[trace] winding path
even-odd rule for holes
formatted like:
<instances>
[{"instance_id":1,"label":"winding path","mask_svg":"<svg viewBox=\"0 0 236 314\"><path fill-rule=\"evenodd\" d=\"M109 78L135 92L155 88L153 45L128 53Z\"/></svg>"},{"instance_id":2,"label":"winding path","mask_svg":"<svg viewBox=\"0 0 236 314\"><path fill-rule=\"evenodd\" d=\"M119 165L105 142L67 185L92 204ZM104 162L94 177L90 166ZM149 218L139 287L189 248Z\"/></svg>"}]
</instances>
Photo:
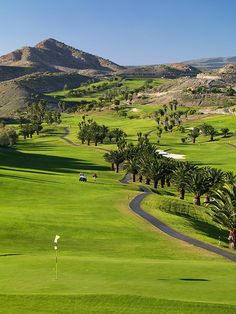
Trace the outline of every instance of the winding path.
<instances>
[{"instance_id":1,"label":"winding path","mask_svg":"<svg viewBox=\"0 0 236 314\"><path fill-rule=\"evenodd\" d=\"M140 187L143 192L143 193L138 195L131 201L129 205L133 212L134 212L138 215L143 218L150 223L155 227L163 232L168 235L176 239L183 241L187 243L216 254L221 256L232 261L236 262L236 254L232 253L220 248L198 240L190 237L179 232L175 230L158 219L145 211L142 209L141 204L145 197L151 194L152 194L152 192L148 187L142 186Z\"/></svg>"},{"instance_id":2,"label":"winding path","mask_svg":"<svg viewBox=\"0 0 236 314\"><path fill-rule=\"evenodd\" d=\"M138 195L131 201L129 205L132 211L150 223L156 228L160 230L166 234L174 238L185 242L189 244L216 254L232 261L236 263L236 254L235 254L212 245L198 240L190 237L179 232L175 230L171 227L167 225L155 217L143 210L141 206L142 201L149 195L153 193L149 188L145 186L141 186L140 188L143 193ZM69 144L75 146L80 146L80 144L75 143L66 137L70 134L68 127L64 127L64 134L59 136ZM131 180L131 176L129 173L124 176L125 177L119 181L124 184L129 184L130 178ZM96 148L96 149L106 151L110 151L102 148Z\"/></svg>"}]
</instances>

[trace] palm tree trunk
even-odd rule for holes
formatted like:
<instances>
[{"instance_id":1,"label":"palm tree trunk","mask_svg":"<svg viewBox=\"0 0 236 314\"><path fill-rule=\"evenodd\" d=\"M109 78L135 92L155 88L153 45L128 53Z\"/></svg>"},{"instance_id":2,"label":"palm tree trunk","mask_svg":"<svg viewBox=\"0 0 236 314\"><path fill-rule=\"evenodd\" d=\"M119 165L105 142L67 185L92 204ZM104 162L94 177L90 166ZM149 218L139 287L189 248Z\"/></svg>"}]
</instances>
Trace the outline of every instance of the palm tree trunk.
<instances>
[{"instance_id":1,"label":"palm tree trunk","mask_svg":"<svg viewBox=\"0 0 236 314\"><path fill-rule=\"evenodd\" d=\"M195 195L194 197L194 201L193 201L195 205L196 205L200 206L201 204L200 199L200 195Z\"/></svg>"},{"instance_id":2,"label":"palm tree trunk","mask_svg":"<svg viewBox=\"0 0 236 314\"><path fill-rule=\"evenodd\" d=\"M185 194L185 189L184 188L180 188L179 193L180 191L180 199L184 200Z\"/></svg>"},{"instance_id":3,"label":"palm tree trunk","mask_svg":"<svg viewBox=\"0 0 236 314\"><path fill-rule=\"evenodd\" d=\"M161 188L164 188L165 184L165 177L162 177L161 180Z\"/></svg>"},{"instance_id":4,"label":"palm tree trunk","mask_svg":"<svg viewBox=\"0 0 236 314\"><path fill-rule=\"evenodd\" d=\"M140 175L139 178L139 182L142 183L143 179L142 175Z\"/></svg>"},{"instance_id":5,"label":"palm tree trunk","mask_svg":"<svg viewBox=\"0 0 236 314\"><path fill-rule=\"evenodd\" d=\"M210 198L209 194L206 194L205 199L205 203L209 203L210 202Z\"/></svg>"},{"instance_id":6,"label":"palm tree trunk","mask_svg":"<svg viewBox=\"0 0 236 314\"><path fill-rule=\"evenodd\" d=\"M166 179L167 187L170 187L171 186L170 179L168 178Z\"/></svg>"},{"instance_id":7,"label":"palm tree trunk","mask_svg":"<svg viewBox=\"0 0 236 314\"><path fill-rule=\"evenodd\" d=\"M116 163L116 173L119 173L119 163Z\"/></svg>"},{"instance_id":8,"label":"palm tree trunk","mask_svg":"<svg viewBox=\"0 0 236 314\"><path fill-rule=\"evenodd\" d=\"M114 171L115 169L114 163L112 163L111 166L111 170Z\"/></svg>"},{"instance_id":9,"label":"palm tree trunk","mask_svg":"<svg viewBox=\"0 0 236 314\"><path fill-rule=\"evenodd\" d=\"M133 182L136 182L136 174L135 173L131 174L133 175Z\"/></svg>"}]
</instances>

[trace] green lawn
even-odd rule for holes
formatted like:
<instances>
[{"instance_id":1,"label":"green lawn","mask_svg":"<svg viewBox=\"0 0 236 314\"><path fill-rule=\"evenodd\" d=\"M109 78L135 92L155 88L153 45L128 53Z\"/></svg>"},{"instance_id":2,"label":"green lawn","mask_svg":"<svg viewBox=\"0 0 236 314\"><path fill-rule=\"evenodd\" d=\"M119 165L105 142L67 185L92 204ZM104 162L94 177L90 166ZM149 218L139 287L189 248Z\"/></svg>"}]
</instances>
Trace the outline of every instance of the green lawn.
<instances>
[{"instance_id":1,"label":"green lawn","mask_svg":"<svg viewBox=\"0 0 236 314\"><path fill-rule=\"evenodd\" d=\"M55 97L62 97L63 101L70 102L77 102L84 101L91 102L99 99L99 97L103 96L105 92L106 92L110 89L115 87L119 83L119 87L127 88L131 90L142 87L148 79L143 78L143 79L138 78L126 79L119 78L117 81L103 80L95 83L91 83L85 86L81 86L77 88L72 89L74 90L81 91L85 91L86 93L87 94L80 97L72 97L68 95L69 90L58 91L49 93L47 95ZM151 86L154 87L164 83L168 80L164 79L152 79ZM105 90L93 90L92 87L97 87L99 86L103 86ZM89 91L86 89L90 89Z\"/></svg>"},{"instance_id":2,"label":"green lawn","mask_svg":"<svg viewBox=\"0 0 236 314\"><path fill-rule=\"evenodd\" d=\"M142 206L145 210L162 221L173 227L176 230L190 236L217 246L219 245L219 238L220 236L221 246L228 249L228 231L213 222L209 214L209 209L203 206L199 206L193 205L193 196L187 193L184 201L179 199L175 187L170 188L157 188L157 194L150 195L143 201ZM202 201L205 199L202 196Z\"/></svg>"},{"instance_id":3,"label":"green lawn","mask_svg":"<svg viewBox=\"0 0 236 314\"><path fill-rule=\"evenodd\" d=\"M131 212L128 206L129 202L138 192L135 185L123 185L119 181L123 175L112 173L103 159L104 152L85 145L76 147L70 145L60 138L64 126L68 126L71 132L70 138L76 140L79 116L64 115L63 124L57 128L46 127L40 135L26 141L21 140L15 149L0 149L1 200L0 215L0 312L5 313L144 313L225 313L235 313L236 309L235 292L236 269L234 264L217 256L175 240L155 230L147 223ZM127 132L129 139L134 139L138 130L151 131L155 125L154 121L145 119L135 120L119 118L114 114L100 112L96 116L96 121L115 127L121 127ZM59 244L59 278L55 281L53 239L57 233L61 236ZM87 183L78 183L78 174L81 170L86 172L89 179ZM92 175L95 171L98 175L97 183L93 182Z\"/></svg>"}]
</instances>

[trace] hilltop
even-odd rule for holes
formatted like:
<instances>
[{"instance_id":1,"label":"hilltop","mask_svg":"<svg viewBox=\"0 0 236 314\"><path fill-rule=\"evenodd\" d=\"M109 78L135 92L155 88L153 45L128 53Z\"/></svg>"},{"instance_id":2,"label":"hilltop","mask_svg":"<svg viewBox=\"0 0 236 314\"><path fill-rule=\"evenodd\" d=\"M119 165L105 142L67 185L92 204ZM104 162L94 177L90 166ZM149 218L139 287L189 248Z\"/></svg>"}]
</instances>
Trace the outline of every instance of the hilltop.
<instances>
[{"instance_id":1,"label":"hilltop","mask_svg":"<svg viewBox=\"0 0 236 314\"><path fill-rule=\"evenodd\" d=\"M36 69L34 70L43 72L47 71L52 72L77 72L80 70L92 70L104 72L112 72L122 70L122 67L108 60L77 49L51 38L49 38L40 42L33 47L23 47L0 57L0 65L5 66L30 67Z\"/></svg>"}]
</instances>

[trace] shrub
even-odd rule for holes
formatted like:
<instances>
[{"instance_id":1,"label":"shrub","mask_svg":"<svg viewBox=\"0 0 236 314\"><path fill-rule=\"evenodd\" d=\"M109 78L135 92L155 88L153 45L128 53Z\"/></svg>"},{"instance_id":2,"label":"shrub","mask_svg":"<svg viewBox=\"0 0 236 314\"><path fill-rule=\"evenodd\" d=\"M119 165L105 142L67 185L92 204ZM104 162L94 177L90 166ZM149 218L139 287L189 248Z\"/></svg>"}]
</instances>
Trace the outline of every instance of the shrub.
<instances>
[{"instance_id":1,"label":"shrub","mask_svg":"<svg viewBox=\"0 0 236 314\"><path fill-rule=\"evenodd\" d=\"M4 126L0 126L0 146L3 147L9 147L14 145L15 144L16 144L17 139L17 135L15 130L12 128Z\"/></svg>"}]
</instances>

